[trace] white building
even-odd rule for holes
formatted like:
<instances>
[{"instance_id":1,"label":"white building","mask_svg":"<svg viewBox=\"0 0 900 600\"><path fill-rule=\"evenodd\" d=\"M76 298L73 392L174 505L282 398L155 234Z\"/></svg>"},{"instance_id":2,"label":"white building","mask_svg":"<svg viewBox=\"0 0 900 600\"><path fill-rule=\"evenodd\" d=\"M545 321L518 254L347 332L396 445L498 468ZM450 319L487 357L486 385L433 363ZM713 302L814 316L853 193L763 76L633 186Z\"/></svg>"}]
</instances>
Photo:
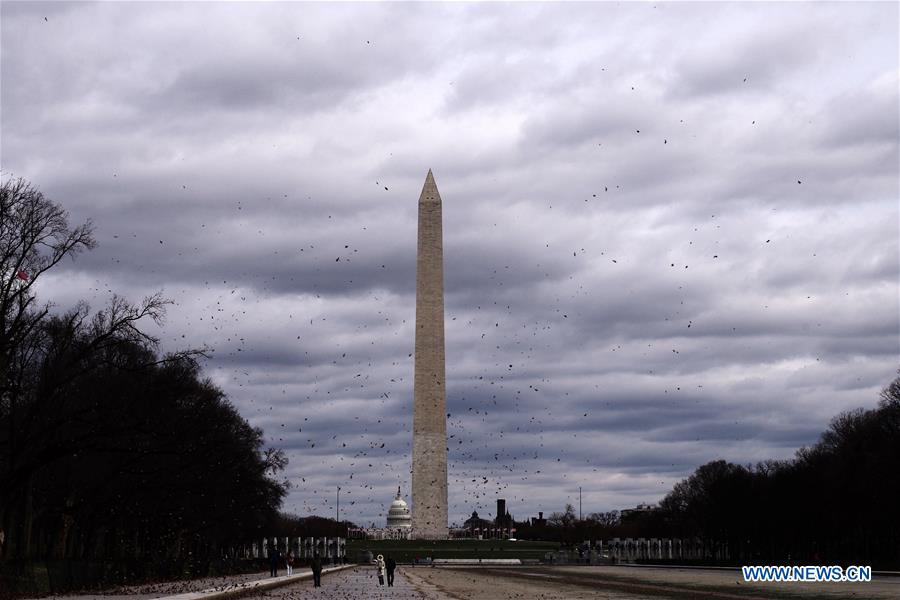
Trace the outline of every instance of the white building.
<instances>
[{"instance_id":1,"label":"white building","mask_svg":"<svg viewBox=\"0 0 900 600\"><path fill-rule=\"evenodd\" d=\"M400 489L398 486L398 492L389 509L386 521L386 528L390 530L398 529L407 530L411 529L411 515L410 510L406 502L402 498Z\"/></svg>"},{"instance_id":2,"label":"white building","mask_svg":"<svg viewBox=\"0 0 900 600\"><path fill-rule=\"evenodd\" d=\"M387 539L408 539L411 531L411 512L407 503L403 500L400 489L398 486L397 495L391 504L387 513L386 524L384 529L374 528L365 530L365 535L370 539L378 540Z\"/></svg>"}]
</instances>

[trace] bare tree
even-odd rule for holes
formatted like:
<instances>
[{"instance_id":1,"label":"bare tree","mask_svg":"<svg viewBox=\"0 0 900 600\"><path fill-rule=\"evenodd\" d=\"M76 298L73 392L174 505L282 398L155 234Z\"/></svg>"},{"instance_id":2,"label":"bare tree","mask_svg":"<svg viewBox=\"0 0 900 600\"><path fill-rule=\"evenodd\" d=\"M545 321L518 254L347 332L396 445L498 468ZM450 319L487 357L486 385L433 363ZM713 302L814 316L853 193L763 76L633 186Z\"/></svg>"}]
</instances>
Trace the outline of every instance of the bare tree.
<instances>
[{"instance_id":1,"label":"bare tree","mask_svg":"<svg viewBox=\"0 0 900 600\"><path fill-rule=\"evenodd\" d=\"M611 510L613 511L592 513L588 516L588 520L596 523L601 526L610 528L619 525L620 521L620 514L618 510Z\"/></svg>"},{"instance_id":2,"label":"bare tree","mask_svg":"<svg viewBox=\"0 0 900 600\"><path fill-rule=\"evenodd\" d=\"M549 516L548 520L552 525L567 528L571 527L575 524L576 518L574 508L571 503L567 503L564 512L554 512Z\"/></svg>"},{"instance_id":3,"label":"bare tree","mask_svg":"<svg viewBox=\"0 0 900 600\"><path fill-rule=\"evenodd\" d=\"M134 305L117 295L104 308L91 317L89 307L84 302L49 322L50 302L39 307L34 289L37 280L67 256L72 257L96 246L91 221L70 228L68 213L23 179L11 179L0 184L0 426L4 427L0 435L0 530L5 530L7 555L17 544L20 553L27 556L30 536L32 477L37 470L58 458L56 453L46 451L45 439L52 439L64 420L67 395L59 392L72 382L119 356L116 349L124 343L142 344L155 350L158 340L138 329L138 321L149 319L160 325L169 302L157 293ZM200 350L188 350L159 359L152 352L146 366L204 353ZM14 519L21 531L14 531L10 524ZM41 370L40 364L53 366Z\"/></svg>"},{"instance_id":4,"label":"bare tree","mask_svg":"<svg viewBox=\"0 0 900 600\"><path fill-rule=\"evenodd\" d=\"M56 265L66 256L72 256L97 245L92 235L93 227L90 221L73 228L69 227L67 211L51 201L24 179L18 178L0 182L0 416L4 416L9 428L5 462L8 470L13 467L16 451L16 405L23 372L11 373L13 358L23 359L36 345L25 343L49 312L49 305L37 307L33 286L41 275ZM0 502L0 513L5 513L8 520L9 500L8 496Z\"/></svg>"},{"instance_id":5,"label":"bare tree","mask_svg":"<svg viewBox=\"0 0 900 600\"><path fill-rule=\"evenodd\" d=\"M22 342L49 311L49 305L37 308L33 286L41 275L55 266L66 256L73 257L81 251L95 247L92 224L89 220L73 229L69 225L67 212L59 205L46 198L40 191L22 178L5 180L0 186L0 387L0 392L7 392L7 376L11 351L17 344Z\"/></svg>"},{"instance_id":6,"label":"bare tree","mask_svg":"<svg viewBox=\"0 0 900 600\"><path fill-rule=\"evenodd\" d=\"M64 312L51 311L51 304L39 305L33 288L37 279L63 259L95 246L90 222L70 229L67 213L22 179L2 183L0 199L0 528L6 540L0 547L0 559L32 560L39 556L85 556L130 548L140 541L147 553L166 553L173 542L198 555L200 534L221 541L247 538L275 516L288 485L273 479L288 463L281 449L263 449L263 433L245 422L219 389L201 378L196 356L205 356L205 349L191 349L160 356L158 339L140 329L147 319L161 325L169 301L157 293L134 305L117 294L96 314L83 302ZM216 554L207 547L205 556Z\"/></svg>"}]
</instances>

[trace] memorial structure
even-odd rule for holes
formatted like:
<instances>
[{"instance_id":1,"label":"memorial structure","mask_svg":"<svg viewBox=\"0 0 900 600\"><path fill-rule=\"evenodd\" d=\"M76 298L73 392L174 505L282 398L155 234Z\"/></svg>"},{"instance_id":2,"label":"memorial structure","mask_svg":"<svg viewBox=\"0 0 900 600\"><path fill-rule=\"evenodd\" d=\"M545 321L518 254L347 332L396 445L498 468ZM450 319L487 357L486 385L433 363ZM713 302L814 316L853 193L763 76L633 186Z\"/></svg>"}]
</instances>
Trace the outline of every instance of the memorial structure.
<instances>
[{"instance_id":1,"label":"memorial structure","mask_svg":"<svg viewBox=\"0 0 900 600\"><path fill-rule=\"evenodd\" d=\"M431 171L429 169L418 203L418 218L414 379L413 402L412 511L412 537L416 539L444 539L448 537L446 415L442 229L442 202Z\"/></svg>"}]
</instances>

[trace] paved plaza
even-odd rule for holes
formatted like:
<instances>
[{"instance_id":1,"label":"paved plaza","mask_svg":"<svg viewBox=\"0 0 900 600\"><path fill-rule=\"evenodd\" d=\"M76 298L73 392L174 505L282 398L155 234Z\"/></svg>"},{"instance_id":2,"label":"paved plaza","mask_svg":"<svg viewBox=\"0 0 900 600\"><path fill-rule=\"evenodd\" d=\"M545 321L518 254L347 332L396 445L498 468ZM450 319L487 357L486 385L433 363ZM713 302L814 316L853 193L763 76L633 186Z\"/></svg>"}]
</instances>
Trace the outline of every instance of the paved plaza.
<instances>
[{"instance_id":1,"label":"paved plaza","mask_svg":"<svg viewBox=\"0 0 900 600\"><path fill-rule=\"evenodd\" d=\"M457 597L443 594L434 585L414 577L405 577L406 568L401 567L397 570L393 587L379 586L374 566L363 565L356 568L322 576L322 587L314 588L311 580L303 581L287 586L274 589L258 594L244 596L240 598L249 598L273 600L301 600L309 598L323 598L347 600L363 599L408 600L450 600Z\"/></svg>"},{"instance_id":2,"label":"paved plaza","mask_svg":"<svg viewBox=\"0 0 900 600\"><path fill-rule=\"evenodd\" d=\"M900 598L900 577L877 577L872 583L792 584L746 584L737 571L698 569L663 569L659 568L538 566L530 567L415 567L399 565L394 587L378 586L374 565L361 565L354 568L323 574L321 588L314 588L311 579L304 579L266 591L248 592L238 597L273 600L302 600L307 598L397 600L622 600L667 599L756 600L784 599L801 600L836 600L845 598L883 600ZM250 575L157 584L112 590L103 594L54 597L58 600L145 600L212 589L218 591L231 590L243 583L271 581L264 573ZM309 575L308 569L297 569L297 576Z\"/></svg>"}]
</instances>

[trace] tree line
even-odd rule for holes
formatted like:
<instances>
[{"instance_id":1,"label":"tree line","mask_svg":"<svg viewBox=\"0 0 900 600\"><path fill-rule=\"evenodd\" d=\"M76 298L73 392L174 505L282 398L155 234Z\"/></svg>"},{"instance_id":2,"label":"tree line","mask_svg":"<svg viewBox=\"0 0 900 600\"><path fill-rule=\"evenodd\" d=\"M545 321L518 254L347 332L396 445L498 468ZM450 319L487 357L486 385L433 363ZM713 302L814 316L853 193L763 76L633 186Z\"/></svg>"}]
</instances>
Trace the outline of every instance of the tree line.
<instances>
[{"instance_id":1,"label":"tree line","mask_svg":"<svg viewBox=\"0 0 900 600\"><path fill-rule=\"evenodd\" d=\"M63 311L39 302L34 284L58 263L95 247L92 222L70 227L68 213L25 180L9 179L0 187L0 523L0 594L33 579L35 564L67 565L71 585L206 573L226 546L270 534L288 485L276 478L287 462L281 450L265 447L261 429L251 427L220 390L202 374L198 361L202 348L161 355L158 340L141 329L145 322L161 322L169 302L157 294L135 304L114 295L108 305L94 313L84 302Z\"/></svg>"},{"instance_id":2,"label":"tree line","mask_svg":"<svg viewBox=\"0 0 900 600\"><path fill-rule=\"evenodd\" d=\"M673 535L694 535L726 543L734 560L746 564L866 564L878 568L896 569L900 564L900 431L900 380L898 376L883 390L877 408L844 412L833 419L816 444L800 449L792 460L763 462L745 467L720 460L701 466L690 477L676 485L659 505Z\"/></svg>"},{"instance_id":3,"label":"tree line","mask_svg":"<svg viewBox=\"0 0 900 600\"><path fill-rule=\"evenodd\" d=\"M861 564L895 571L900 565L900 376L883 388L877 407L844 412L835 417L815 445L799 449L793 459L741 465L718 459L697 468L694 473L674 486L654 510L632 512L623 516L617 511L591 514L580 520L571 505L549 516L545 524L517 523L517 536L523 539L546 539L574 545L586 540L608 540L612 538L701 538L710 547L725 544L732 564Z\"/></svg>"}]
</instances>

